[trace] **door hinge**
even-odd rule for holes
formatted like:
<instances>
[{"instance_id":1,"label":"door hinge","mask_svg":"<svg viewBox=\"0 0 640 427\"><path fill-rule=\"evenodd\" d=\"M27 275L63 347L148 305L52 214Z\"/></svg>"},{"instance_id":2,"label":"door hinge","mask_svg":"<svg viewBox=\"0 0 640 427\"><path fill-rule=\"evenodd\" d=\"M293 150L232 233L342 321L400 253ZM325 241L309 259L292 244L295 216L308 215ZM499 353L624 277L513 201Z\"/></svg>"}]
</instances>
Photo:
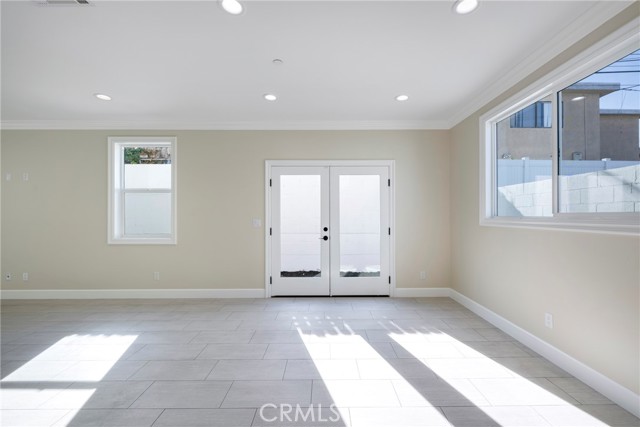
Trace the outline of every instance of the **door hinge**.
<instances>
[{"instance_id":1,"label":"door hinge","mask_svg":"<svg viewBox=\"0 0 640 427\"><path fill-rule=\"evenodd\" d=\"M272 276L270 276L270 282L268 283L272 284Z\"/></svg>"},{"instance_id":2,"label":"door hinge","mask_svg":"<svg viewBox=\"0 0 640 427\"><path fill-rule=\"evenodd\" d=\"M391 276L389 276L388 279L388 283L391 284Z\"/></svg>"},{"instance_id":3,"label":"door hinge","mask_svg":"<svg viewBox=\"0 0 640 427\"><path fill-rule=\"evenodd\" d=\"M391 185L391 181L392 180L388 179L388 184L389 188Z\"/></svg>"},{"instance_id":4,"label":"door hinge","mask_svg":"<svg viewBox=\"0 0 640 427\"><path fill-rule=\"evenodd\" d=\"M271 226L269 231L270 237L272 234L272 229Z\"/></svg>"},{"instance_id":5,"label":"door hinge","mask_svg":"<svg viewBox=\"0 0 640 427\"><path fill-rule=\"evenodd\" d=\"M269 186L272 187L272 179L269 179Z\"/></svg>"},{"instance_id":6,"label":"door hinge","mask_svg":"<svg viewBox=\"0 0 640 427\"><path fill-rule=\"evenodd\" d=\"M389 226L388 230L388 234L391 235L391 229Z\"/></svg>"}]
</instances>

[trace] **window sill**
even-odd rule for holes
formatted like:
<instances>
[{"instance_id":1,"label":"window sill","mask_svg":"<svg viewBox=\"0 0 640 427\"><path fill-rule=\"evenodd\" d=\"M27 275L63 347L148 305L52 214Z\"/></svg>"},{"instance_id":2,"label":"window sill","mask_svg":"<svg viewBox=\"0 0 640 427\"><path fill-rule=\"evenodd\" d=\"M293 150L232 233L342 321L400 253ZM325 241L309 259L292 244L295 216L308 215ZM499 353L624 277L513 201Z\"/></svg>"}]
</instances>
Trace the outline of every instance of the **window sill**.
<instances>
[{"instance_id":1,"label":"window sill","mask_svg":"<svg viewBox=\"0 0 640 427\"><path fill-rule=\"evenodd\" d=\"M603 215L587 219L576 215L562 215L547 218L539 217L518 218L500 217L483 218L479 221L481 226L496 227L519 228L552 230L625 235L636 236L640 236L640 215L634 214L616 214L609 216Z\"/></svg>"},{"instance_id":2,"label":"window sill","mask_svg":"<svg viewBox=\"0 0 640 427\"><path fill-rule=\"evenodd\" d=\"M125 238L109 239L108 242L109 245L176 245L177 243L176 239L172 237L173 238Z\"/></svg>"}]
</instances>

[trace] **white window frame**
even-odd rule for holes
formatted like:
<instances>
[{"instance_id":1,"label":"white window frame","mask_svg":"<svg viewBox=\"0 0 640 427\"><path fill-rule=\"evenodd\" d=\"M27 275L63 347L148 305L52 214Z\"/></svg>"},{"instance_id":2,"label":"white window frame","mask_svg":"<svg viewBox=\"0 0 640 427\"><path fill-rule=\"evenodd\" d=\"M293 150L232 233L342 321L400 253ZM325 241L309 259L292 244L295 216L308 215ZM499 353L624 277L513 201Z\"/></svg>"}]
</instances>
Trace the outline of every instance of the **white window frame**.
<instances>
[{"instance_id":1,"label":"white window frame","mask_svg":"<svg viewBox=\"0 0 640 427\"><path fill-rule=\"evenodd\" d=\"M561 213L558 208L558 134L557 93L574 83L583 79L611 63L640 48L640 35L637 30L640 25L640 19L637 18L534 83L481 116L479 122L480 132L479 221L481 226L554 229L589 232L639 235L640 231L640 213ZM553 152L552 157L553 217L497 217L496 142L496 124L524 107L550 95L552 99Z\"/></svg>"},{"instance_id":2,"label":"white window frame","mask_svg":"<svg viewBox=\"0 0 640 427\"><path fill-rule=\"evenodd\" d=\"M130 244L173 245L177 244L177 168L177 137L108 137L108 144L108 240L108 244ZM122 152L123 147L163 146L169 145L171 150L171 189L144 189L128 190L127 192L152 192L157 193L164 192L171 193L171 231L168 235L128 236L124 235L124 221L123 198L125 193L123 189L124 175Z\"/></svg>"}]
</instances>

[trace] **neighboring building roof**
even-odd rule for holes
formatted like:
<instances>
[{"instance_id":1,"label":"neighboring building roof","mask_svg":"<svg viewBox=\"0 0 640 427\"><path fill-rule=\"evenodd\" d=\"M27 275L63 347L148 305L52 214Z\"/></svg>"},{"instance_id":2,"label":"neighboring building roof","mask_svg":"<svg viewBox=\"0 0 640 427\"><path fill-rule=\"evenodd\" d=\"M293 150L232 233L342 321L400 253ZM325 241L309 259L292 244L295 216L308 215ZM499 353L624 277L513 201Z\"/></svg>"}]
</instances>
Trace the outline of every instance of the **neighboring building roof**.
<instances>
[{"instance_id":1,"label":"neighboring building roof","mask_svg":"<svg viewBox=\"0 0 640 427\"><path fill-rule=\"evenodd\" d=\"M602 96L617 91L621 88L619 83L599 83L595 82L591 83L583 82L578 82L564 89L563 91L570 92L581 92L579 93L595 92Z\"/></svg>"},{"instance_id":2,"label":"neighboring building roof","mask_svg":"<svg viewBox=\"0 0 640 427\"><path fill-rule=\"evenodd\" d=\"M621 115L638 116L640 119L640 109L601 109L600 112L601 115Z\"/></svg>"}]
</instances>

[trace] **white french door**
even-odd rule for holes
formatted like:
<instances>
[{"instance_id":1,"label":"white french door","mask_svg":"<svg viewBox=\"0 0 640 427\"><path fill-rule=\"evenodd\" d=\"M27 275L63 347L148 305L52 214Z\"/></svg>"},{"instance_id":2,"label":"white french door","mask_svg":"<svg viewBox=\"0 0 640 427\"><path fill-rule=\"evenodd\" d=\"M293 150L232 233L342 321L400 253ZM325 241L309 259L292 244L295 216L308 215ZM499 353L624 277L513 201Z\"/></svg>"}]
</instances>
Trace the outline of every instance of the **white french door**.
<instances>
[{"instance_id":1,"label":"white french door","mask_svg":"<svg viewBox=\"0 0 640 427\"><path fill-rule=\"evenodd\" d=\"M270 228L268 250L271 256L269 276L271 296L296 295L390 295L390 193L389 166L270 166Z\"/></svg>"}]
</instances>

